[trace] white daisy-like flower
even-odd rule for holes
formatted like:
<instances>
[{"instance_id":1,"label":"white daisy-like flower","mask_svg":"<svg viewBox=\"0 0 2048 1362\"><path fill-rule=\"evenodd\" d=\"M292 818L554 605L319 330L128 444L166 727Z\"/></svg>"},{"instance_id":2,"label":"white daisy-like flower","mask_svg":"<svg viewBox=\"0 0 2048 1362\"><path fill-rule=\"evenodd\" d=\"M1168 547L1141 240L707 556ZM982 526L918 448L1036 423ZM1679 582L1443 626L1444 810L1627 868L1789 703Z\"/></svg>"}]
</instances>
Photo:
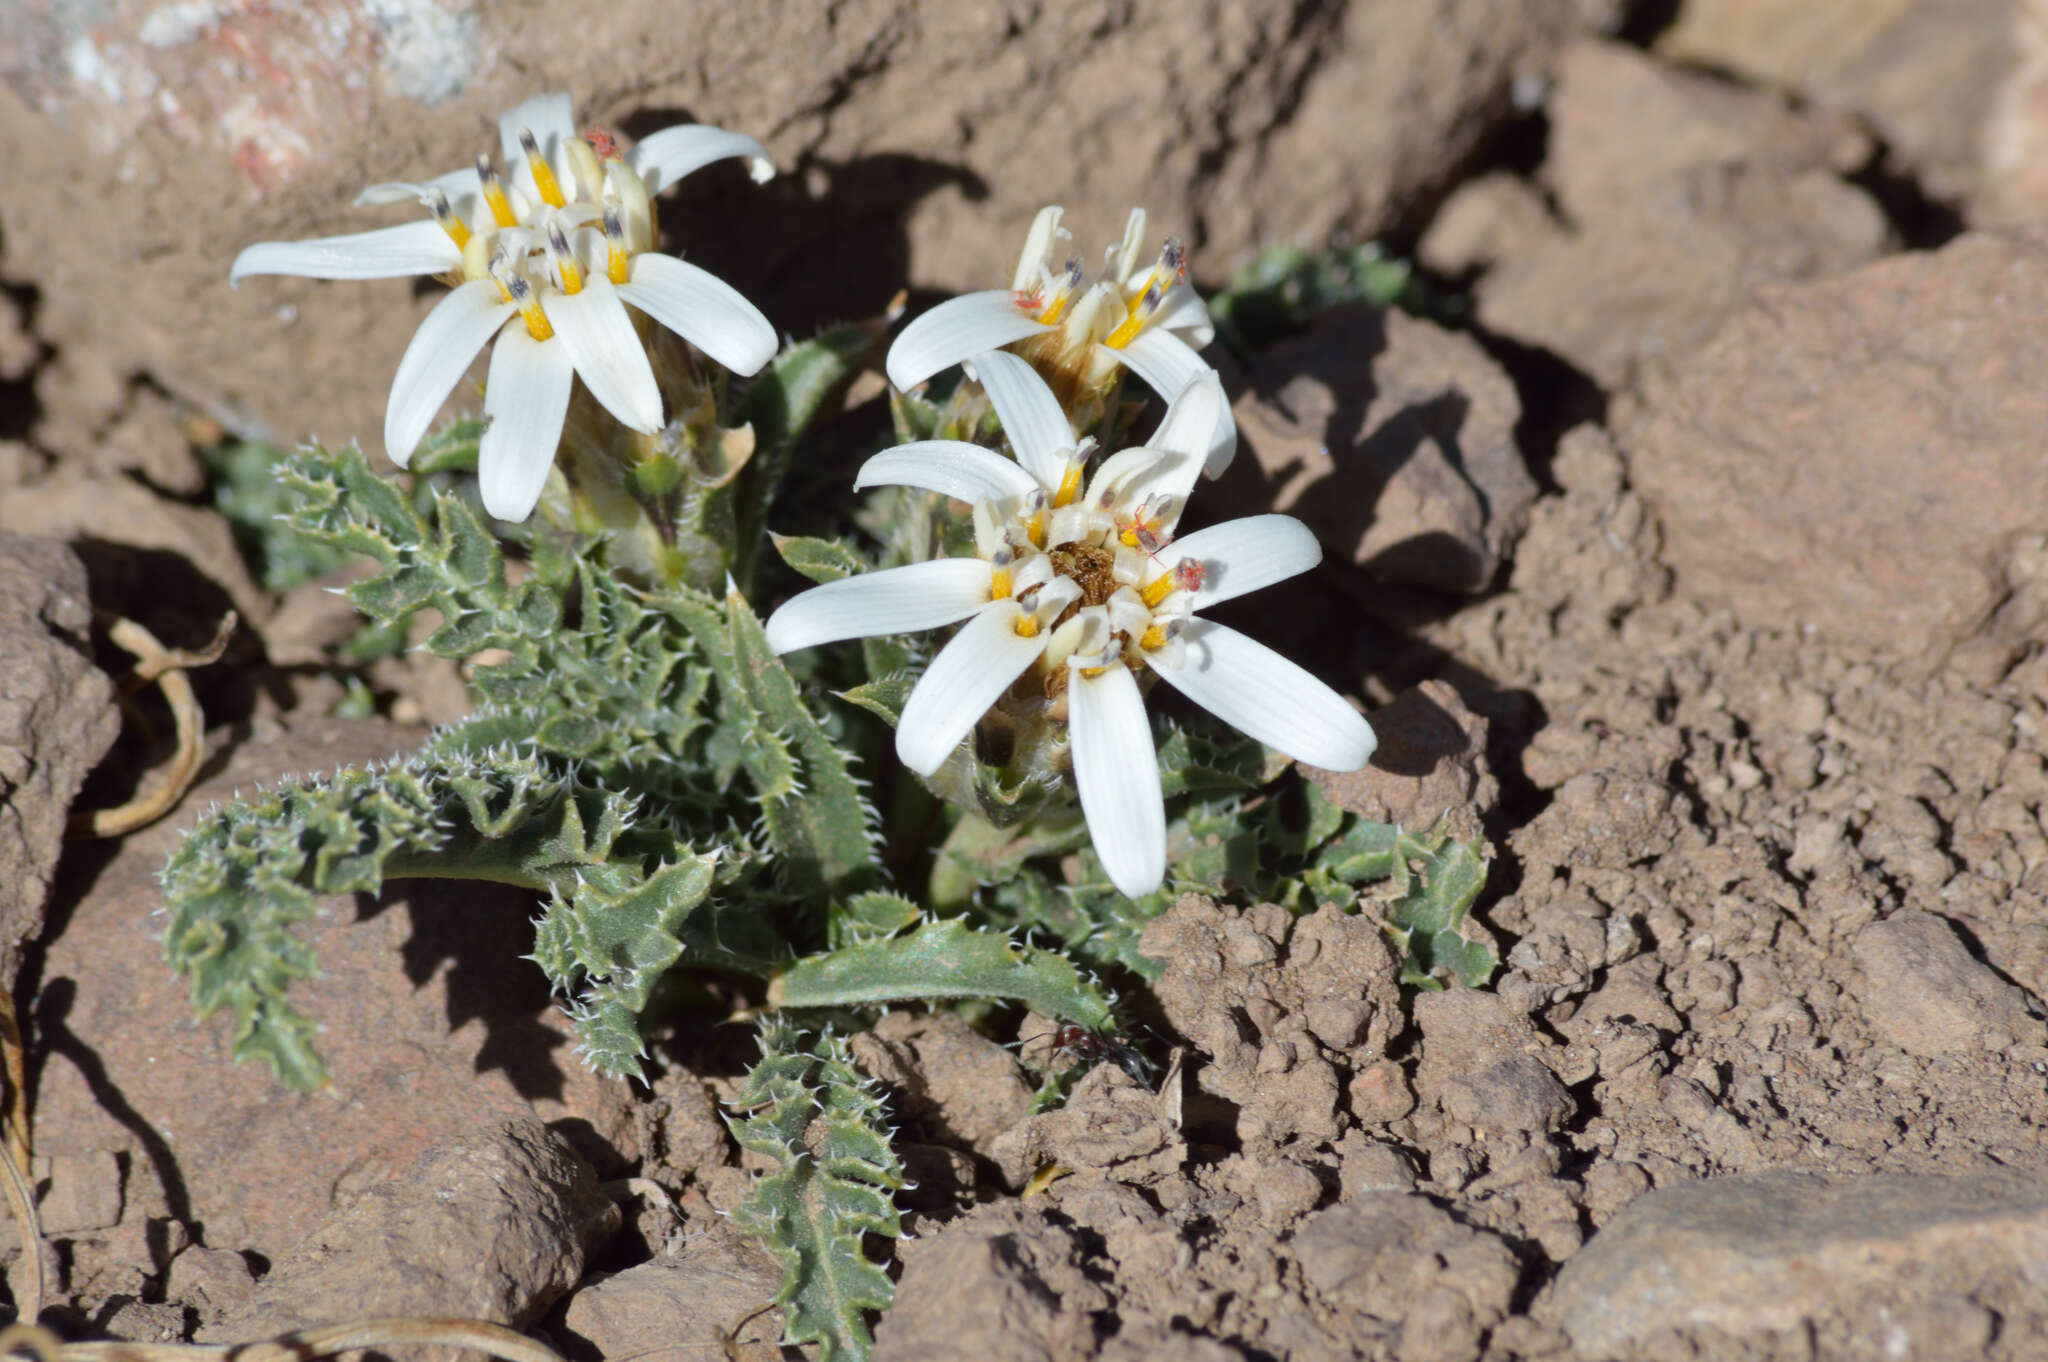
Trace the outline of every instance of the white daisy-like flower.
<instances>
[{"instance_id":1,"label":"white daisy-like flower","mask_svg":"<svg viewBox=\"0 0 2048 1362\"><path fill-rule=\"evenodd\" d=\"M1050 205L1039 212L1029 232L1010 288L968 293L943 302L909 323L892 343L885 366L892 384L905 391L951 366L992 350L1011 346L1041 367L1069 408L1076 391L1105 389L1120 366L1133 372L1165 400L1180 393L1201 374L1214 372L1197 353L1215 337L1206 306L1186 276L1185 255L1178 241L1170 238L1156 259L1143 256L1146 214L1134 207L1120 243L1107 250L1103 277L1090 284L1080 258L1060 258L1061 242L1072 238L1059 224L1064 209ZM1237 437L1229 407L1224 405L1205 447L1207 475L1219 476L1234 455Z\"/></svg>"},{"instance_id":2,"label":"white daisy-like flower","mask_svg":"<svg viewBox=\"0 0 2048 1362\"><path fill-rule=\"evenodd\" d=\"M1376 746L1372 728L1340 696L1301 667L1240 633L1197 616L1201 609L1305 572L1322 556L1315 536L1292 516L1259 514L1172 538L1219 413L1228 409L1218 377L1205 370L1176 395L1150 444L1116 453L1087 474L1088 447L1076 448L1061 405L1028 362L998 350L973 360L1018 460L958 441L918 441L878 454L861 468L855 488L904 484L972 503L977 555L933 560L843 579L805 591L778 609L765 626L769 644L778 654L837 640L923 630L966 621L917 681L900 716L895 747L906 766L934 775L994 704L1021 691L1065 710L1073 772L1095 850L1116 888L1134 898L1158 888L1165 871L1166 831L1158 765L1137 676L1148 669L1244 733L1305 762L1339 771L1362 767Z\"/></svg>"},{"instance_id":3,"label":"white daisy-like flower","mask_svg":"<svg viewBox=\"0 0 2048 1362\"><path fill-rule=\"evenodd\" d=\"M576 135L567 93L532 97L499 119L504 175L487 153L469 167L420 183L378 183L361 192L357 204L416 201L431 210L431 219L346 236L250 245L236 257L229 282L262 273L345 280L445 274L455 287L422 322L400 362L389 397L384 433L387 454L403 468L445 399L482 348L494 340L485 397L486 428L478 454L481 497L491 515L516 522L529 516L546 482L563 428L574 376L622 425L647 434L662 429L663 398L631 308L675 332L725 368L746 376L757 372L779 348L776 329L739 291L693 264L655 251L654 193L711 161L744 156L757 183L775 174L766 149L750 137L708 126L680 125L656 132L622 154L607 134Z\"/></svg>"}]
</instances>

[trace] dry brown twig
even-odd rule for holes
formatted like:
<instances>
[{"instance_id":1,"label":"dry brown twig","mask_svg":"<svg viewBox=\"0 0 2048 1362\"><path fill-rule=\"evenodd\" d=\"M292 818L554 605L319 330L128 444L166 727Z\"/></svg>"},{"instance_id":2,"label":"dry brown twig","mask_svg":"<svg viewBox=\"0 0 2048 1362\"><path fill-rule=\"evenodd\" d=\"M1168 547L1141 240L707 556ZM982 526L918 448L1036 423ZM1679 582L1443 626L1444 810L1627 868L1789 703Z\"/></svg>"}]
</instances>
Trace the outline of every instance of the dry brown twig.
<instances>
[{"instance_id":1,"label":"dry brown twig","mask_svg":"<svg viewBox=\"0 0 2048 1362\"><path fill-rule=\"evenodd\" d=\"M231 610L223 619L213 640L202 650L167 649L145 627L124 617L116 619L107 632L110 640L138 659L128 684L138 687L156 682L172 712L178 749L162 773L155 789L115 808L74 814L67 829L73 837L116 837L147 825L173 808L190 786L199 769L205 721L184 671L217 662L237 624L237 616Z\"/></svg>"}]
</instances>

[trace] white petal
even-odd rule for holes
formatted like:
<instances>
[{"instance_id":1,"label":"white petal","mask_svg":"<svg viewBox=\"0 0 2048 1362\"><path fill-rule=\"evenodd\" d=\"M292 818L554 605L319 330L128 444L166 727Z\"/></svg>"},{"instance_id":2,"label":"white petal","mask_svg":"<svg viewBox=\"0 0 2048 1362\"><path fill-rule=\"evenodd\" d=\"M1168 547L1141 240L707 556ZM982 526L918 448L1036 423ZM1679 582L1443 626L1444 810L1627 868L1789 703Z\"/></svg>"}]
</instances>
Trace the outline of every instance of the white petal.
<instances>
[{"instance_id":1,"label":"white petal","mask_svg":"<svg viewBox=\"0 0 2048 1362\"><path fill-rule=\"evenodd\" d=\"M1322 549L1313 532L1299 520L1283 514L1262 514L1219 523L1175 540L1157 559L1169 571L1185 558L1201 559L1206 569L1204 583L1196 594L1194 608L1200 609L1255 591L1312 569L1322 558Z\"/></svg>"},{"instance_id":2,"label":"white petal","mask_svg":"<svg viewBox=\"0 0 2048 1362\"><path fill-rule=\"evenodd\" d=\"M1042 270L1051 264L1055 241L1069 236L1059 226L1064 209L1055 205L1047 205L1036 214L1026 239L1013 280L1013 291L1028 292L1039 284Z\"/></svg>"},{"instance_id":3,"label":"white petal","mask_svg":"<svg viewBox=\"0 0 2048 1362\"><path fill-rule=\"evenodd\" d=\"M707 164L733 157L746 157L750 177L757 183L765 182L776 174L774 163L766 148L753 137L706 125L685 124L665 128L646 137L626 154L626 163L640 175L650 196Z\"/></svg>"},{"instance_id":4,"label":"white petal","mask_svg":"<svg viewBox=\"0 0 2048 1362\"><path fill-rule=\"evenodd\" d=\"M518 136L522 130L532 131L542 155L560 180L563 160L556 155L563 141L576 135L571 97L566 92L551 92L530 98L501 116L499 122L504 167L531 203L539 203L538 192Z\"/></svg>"},{"instance_id":5,"label":"white petal","mask_svg":"<svg viewBox=\"0 0 2048 1362\"><path fill-rule=\"evenodd\" d=\"M1019 502L1042 485L1018 464L982 447L961 441L935 440L902 445L873 456L863 464L856 477L853 490L858 491L877 486L900 485L925 489L964 501Z\"/></svg>"},{"instance_id":6,"label":"white petal","mask_svg":"<svg viewBox=\"0 0 2048 1362\"><path fill-rule=\"evenodd\" d=\"M1183 281L1168 291L1159 308L1147 322L1147 327L1163 329L1177 336L1194 349L1201 350L1214 340L1214 327L1207 308L1199 293L1191 283Z\"/></svg>"},{"instance_id":7,"label":"white petal","mask_svg":"<svg viewBox=\"0 0 2048 1362\"><path fill-rule=\"evenodd\" d=\"M1137 446L1118 451L1100 463L1089 481L1083 504L1091 509L1105 508L1102 499L1107 492L1112 495L1111 505L1126 508L1134 507L1143 494L1133 495L1132 488L1144 482L1168 452L1144 446Z\"/></svg>"},{"instance_id":8,"label":"white petal","mask_svg":"<svg viewBox=\"0 0 2048 1362\"><path fill-rule=\"evenodd\" d=\"M390 390L384 432L386 451L393 462L403 468L455 383L515 309L512 303L501 301L498 286L488 279L462 284L437 303L414 334L400 362Z\"/></svg>"},{"instance_id":9,"label":"white petal","mask_svg":"<svg viewBox=\"0 0 2048 1362\"><path fill-rule=\"evenodd\" d=\"M976 557L933 560L841 579L806 590L775 611L764 628L768 644L778 654L839 640L890 635L927 630L962 620L989 603L991 581L989 565Z\"/></svg>"},{"instance_id":10,"label":"white petal","mask_svg":"<svg viewBox=\"0 0 2048 1362\"><path fill-rule=\"evenodd\" d=\"M990 350L967 361L972 375L981 383L997 413L1019 463L1045 487L1056 488L1064 471L1066 457L1077 444L1066 416L1056 397L1029 362L1001 350Z\"/></svg>"},{"instance_id":11,"label":"white petal","mask_svg":"<svg viewBox=\"0 0 2048 1362\"><path fill-rule=\"evenodd\" d=\"M592 396L628 427L648 434L659 430L663 424L661 396L645 350L615 287L604 277L591 278L574 296L552 291L543 296L543 309Z\"/></svg>"},{"instance_id":12,"label":"white petal","mask_svg":"<svg viewBox=\"0 0 2048 1362\"><path fill-rule=\"evenodd\" d=\"M743 376L757 373L774 355L780 346L775 328L751 302L729 284L705 270L671 256L644 251L632 257L628 283L618 287L619 297L678 334L725 368Z\"/></svg>"},{"instance_id":13,"label":"white petal","mask_svg":"<svg viewBox=\"0 0 2048 1362\"><path fill-rule=\"evenodd\" d=\"M493 349L484 404L489 423L480 441L478 459L480 491L485 509L496 518L512 521L525 521L538 500L554 462L570 395L573 370L567 351L558 342L534 342L522 323L504 326Z\"/></svg>"},{"instance_id":14,"label":"white petal","mask_svg":"<svg viewBox=\"0 0 2048 1362\"><path fill-rule=\"evenodd\" d=\"M1143 207L1133 206L1119 245L1111 249L1109 273L1128 289L1136 281L1141 272L1139 267L1147 219Z\"/></svg>"},{"instance_id":15,"label":"white petal","mask_svg":"<svg viewBox=\"0 0 2048 1362\"><path fill-rule=\"evenodd\" d=\"M885 366L892 385L906 391L945 369L987 351L1051 329L1017 309L1008 290L989 290L961 295L940 304L910 322L892 343Z\"/></svg>"},{"instance_id":16,"label":"white petal","mask_svg":"<svg viewBox=\"0 0 2048 1362\"><path fill-rule=\"evenodd\" d=\"M437 274L457 267L462 253L436 223L427 219L361 233L293 242L261 242L245 248L237 255L230 272L231 287L250 275L285 275L325 279L369 279Z\"/></svg>"},{"instance_id":17,"label":"white petal","mask_svg":"<svg viewBox=\"0 0 2048 1362\"><path fill-rule=\"evenodd\" d=\"M1030 638L1017 635L1014 625L1022 612L1014 601L1007 598L988 603L941 649L912 690L898 723L896 748L900 759L913 770L928 776L937 770L995 701L1043 651L1048 637L1045 630Z\"/></svg>"},{"instance_id":18,"label":"white petal","mask_svg":"<svg viewBox=\"0 0 2048 1362\"><path fill-rule=\"evenodd\" d=\"M1069 721L1072 761L1082 806L1096 854L1118 890L1133 899L1157 890L1164 878L1166 845L1165 822L1156 752L1138 684L1126 666L1114 665L1093 678L1075 671L1069 687Z\"/></svg>"},{"instance_id":19,"label":"white petal","mask_svg":"<svg viewBox=\"0 0 2048 1362\"><path fill-rule=\"evenodd\" d=\"M1212 621L1192 618L1182 636L1185 648L1177 661L1167 661L1166 649L1147 657L1160 676L1194 701L1247 735L1305 763L1341 772L1365 766L1377 743L1370 725L1343 698L1301 667L1254 640Z\"/></svg>"},{"instance_id":20,"label":"white petal","mask_svg":"<svg viewBox=\"0 0 2048 1362\"><path fill-rule=\"evenodd\" d=\"M1171 498L1164 528L1169 534L1177 524L1203 468L1216 423L1229 410L1219 377L1212 371L1206 371L1195 378L1172 402L1147 444L1161 454L1158 462L1126 486L1125 497L1133 503L1157 494Z\"/></svg>"},{"instance_id":21,"label":"white petal","mask_svg":"<svg viewBox=\"0 0 2048 1362\"><path fill-rule=\"evenodd\" d=\"M1115 355L1160 395L1171 400L1202 372L1214 372L1187 343L1165 330L1147 326ZM1206 446L1205 469L1209 477L1219 476L1234 456L1238 436L1233 417L1226 403Z\"/></svg>"}]
</instances>

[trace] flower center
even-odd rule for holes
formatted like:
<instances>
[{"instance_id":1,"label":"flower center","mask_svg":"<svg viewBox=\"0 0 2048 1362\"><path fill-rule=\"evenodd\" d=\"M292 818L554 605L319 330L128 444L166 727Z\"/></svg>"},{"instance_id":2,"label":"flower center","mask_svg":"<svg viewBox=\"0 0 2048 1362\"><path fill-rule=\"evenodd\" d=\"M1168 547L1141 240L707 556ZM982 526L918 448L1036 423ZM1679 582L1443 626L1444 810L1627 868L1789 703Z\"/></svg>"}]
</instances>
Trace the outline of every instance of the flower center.
<instances>
[{"instance_id":1,"label":"flower center","mask_svg":"<svg viewBox=\"0 0 2048 1362\"><path fill-rule=\"evenodd\" d=\"M601 275L617 286L630 280L631 256L654 247L653 210L644 180L624 162L611 135L596 130L564 140L552 165L531 131L523 129L518 137L529 179L501 176L487 153L476 162L480 199L476 222L466 221L439 188L426 199L436 221L463 252L460 274L465 281L492 279L504 300L516 304L533 340L547 340L553 333L542 303L549 294L575 295L592 276Z\"/></svg>"}]
</instances>

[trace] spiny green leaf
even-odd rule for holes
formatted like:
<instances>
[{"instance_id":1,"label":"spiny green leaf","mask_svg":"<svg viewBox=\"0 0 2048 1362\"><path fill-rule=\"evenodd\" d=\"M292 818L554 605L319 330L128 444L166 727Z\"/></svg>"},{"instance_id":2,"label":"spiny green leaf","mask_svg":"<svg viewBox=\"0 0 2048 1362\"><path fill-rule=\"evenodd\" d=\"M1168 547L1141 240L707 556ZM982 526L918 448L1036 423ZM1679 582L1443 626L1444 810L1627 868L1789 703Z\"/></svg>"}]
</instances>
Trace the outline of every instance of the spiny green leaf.
<instances>
[{"instance_id":1,"label":"spiny green leaf","mask_svg":"<svg viewBox=\"0 0 2048 1362\"><path fill-rule=\"evenodd\" d=\"M864 1236L898 1237L901 1226L892 1195L904 1185L901 1165L890 1146L886 1110L854 1064L843 1040L828 1035L814 1051L801 1050L803 1036L789 1026L771 1022L762 1029L762 1058L750 1071L735 1108L745 1115L727 1121L741 1146L777 1162L778 1171L759 1177L734 1217L738 1223L765 1238L784 1263L785 1277L776 1301L784 1310L786 1343L819 1345L822 1362L864 1361L873 1342L864 1314L888 1307L894 1288L885 1270L865 1255Z\"/></svg>"},{"instance_id":2,"label":"spiny green leaf","mask_svg":"<svg viewBox=\"0 0 2048 1362\"><path fill-rule=\"evenodd\" d=\"M860 942L796 961L771 984L770 1001L787 1008L827 1008L941 998L984 998L1022 1001L1045 1015L1107 1030L1116 1019L1111 1001L1067 959L1058 953L1015 942L998 932L976 930L958 918L926 923L887 940Z\"/></svg>"}]
</instances>

